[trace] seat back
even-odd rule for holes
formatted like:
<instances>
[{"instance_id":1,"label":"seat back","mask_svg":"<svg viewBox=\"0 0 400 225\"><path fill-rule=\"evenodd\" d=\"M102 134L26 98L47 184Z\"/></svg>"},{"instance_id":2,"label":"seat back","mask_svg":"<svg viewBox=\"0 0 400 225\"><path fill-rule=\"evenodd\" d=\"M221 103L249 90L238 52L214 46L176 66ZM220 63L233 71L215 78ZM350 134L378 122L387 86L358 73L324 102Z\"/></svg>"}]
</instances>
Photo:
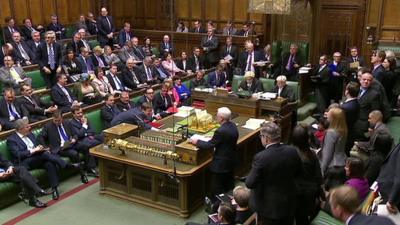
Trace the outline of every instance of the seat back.
<instances>
[{"instance_id":1,"label":"seat back","mask_svg":"<svg viewBox=\"0 0 400 225\"><path fill-rule=\"evenodd\" d=\"M232 81L232 91L237 92L240 84L243 81L244 77L245 76L239 75L234 75Z\"/></svg>"},{"instance_id":2,"label":"seat back","mask_svg":"<svg viewBox=\"0 0 400 225\"><path fill-rule=\"evenodd\" d=\"M76 29L72 26L68 27L66 27L66 29L65 34L66 38L72 38L74 34L75 30Z\"/></svg>"},{"instance_id":3,"label":"seat back","mask_svg":"<svg viewBox=\"0 0 400 225\"><path fill-rule=\"evenodd\" d=\"M5 159L10 160L12 159L11 153L9 151L6 143L6 139L2 140L0 142L0 155L2 155Z\"/></svg>"},{"instance_id":4,"label":"seat back","mask_svg":"<svg viewBox=\"0 0 400 225\"><path fill-rule=\"evenodd\" d=\"M262 81L264 92L271 92L273 89L275 85L275 80L272 79L260 78L261 83Z\"/></svg>"},{"instance_id":5,"label":"seat back","mask_svg":"<svg viewBox=\"0 0 400 225\"><path fill-rule=\"evenodd\" d=\"M343 225L343 223L342 223L328 214L321 210L320 210L318 214L315 218L311 223L311 225Z\"/></svg>"},{"instance_id":6,"label":"seat back","mask_svg":"<svg viewBox=\"0 0 400 225\"><path fill-rule=\"evenodd\" d=\"M102 121L101 116L100 109L98 109L85 114L90 124L95 131L97 133L101 133L104 127L103 120Z\"/></svg>"},{"instance_id":7,"label":"seat back","mask_svg":"<svg viewBox=\"0 0 400 225\"><path fill-rule=\"evenodd\" d=\"M35 71L30 71L26 73L28 77L30 77L32 80L32 87L37 90L38 89L46 88L46 85L44 80L41 74L40 70L33 70Z\"/></svg>"},{"instance_id":8,"label":"seat back","mask_svg":"<svg viewBox=\"0 0 400 225\"><path fill-rule=\"evenodd\" d=\"M298 83L299 82L291 81L287 81L286 84L293 89L295 95L295 99L298 100L299 98L300 91L300 87Z\"/></svg>"},{"instance_id":9,"label":"seat back","mask_svg":"<svg viewBox=\"0 0 400 225\"><path fill-rule=\"evenodd\" d=\"M88 41L88 43L91 49L93 49L95 47L100 45L100 43L96 40L95 39L93 40Z\"/></svg>"},{"instance_id":10,"label":"seat back","mask_svg":"<svg viewBox=\"0 0 400 225\"><path fill-rule=\"evenodd\" d=\"M281 55L290 51L290 46L292 43L297 44L298 48L298 53L297 53L300 57L301 63L305 64L309 62L309 44L305 42L300 42L286 41L282 41L281 44Z\"/></svg>"}]
</instances>

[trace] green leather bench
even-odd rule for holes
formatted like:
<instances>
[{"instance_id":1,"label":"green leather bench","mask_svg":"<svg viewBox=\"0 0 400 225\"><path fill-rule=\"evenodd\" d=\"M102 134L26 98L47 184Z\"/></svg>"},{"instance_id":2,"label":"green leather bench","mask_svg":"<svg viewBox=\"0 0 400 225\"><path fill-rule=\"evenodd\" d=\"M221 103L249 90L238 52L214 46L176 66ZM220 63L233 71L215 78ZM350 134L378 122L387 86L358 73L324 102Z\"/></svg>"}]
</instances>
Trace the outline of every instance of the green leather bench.
<instances>
[{"instance_id":1,"label":"green leather bench","mask_svg":"<svg viewBox=\"0 0 400 225\"><path fill-rule=\"evenodd\" d=\"M97 40L93 39L95 40L89 40L88 43L91 49L93 49L95 47L100 45L100 44Z\"/></svg>"},{"instance_id":2,"label":"green leather bench","mask_svg":"<svg viewBox=\"0 0 400 225\"><path fill-rule=\"evenodd\" d=\"M30 71L25 74L32 79L32 87L36 90L46 88L46 85L44 80L41 74L40 70L33 70L35 71Z\"/></svg>"}]
</instances>

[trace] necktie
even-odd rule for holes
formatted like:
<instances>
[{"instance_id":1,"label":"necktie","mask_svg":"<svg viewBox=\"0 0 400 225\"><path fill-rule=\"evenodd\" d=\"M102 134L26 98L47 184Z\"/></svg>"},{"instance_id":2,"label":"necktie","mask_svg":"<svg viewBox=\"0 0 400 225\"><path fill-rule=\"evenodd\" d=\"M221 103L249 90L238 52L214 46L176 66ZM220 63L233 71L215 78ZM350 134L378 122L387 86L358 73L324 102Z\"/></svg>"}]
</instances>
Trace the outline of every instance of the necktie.
<instances>
[{"instance_id":1,"label":"necktie","mask_svg":"<svg viewBox=\"0 0 400 225\"><path fill-rule=\"evenodd\" d=\"M208 39L208 41L210 41L212 37L213 36L209 36Z\"/></svg>"},{"instance_id":2,"label":"necktie","mask_svg":"<svg viewBox=\"0 0 400 225\"><path fill-rule=\"evenodd\" d=\"M75 42L75 53L76 53L80 52L78 50L78 42Z\"/></svg>"},{"instance_id":3,"label":"necktie","mask_svg":"<svg viewBox=\"0 0 400 225\"><path fill-rule=\"evenodd\" d=\"M73 101L68 92L64 87L61 87L62 90L66 96L69 102L72 103Z\"/></svg>"},{"instance_id":4,"label":"necktie","mask_svg":"<svg viewBox=\"0 0 400 225\"><path fill-rule=\"evenodd\" d=\"M109 17L105 17L107 21L109 27L110 33L111 31L111 24L108 18Z\"/></svg>"},{"instance_id":5,"label":"necktie","mask_svg":"<svg viewBox=\"0 0 400 225\"><path fill-rule=\"evenodd\" d=\"M164 96L164 100L165 108L169 107L168 106L168 101L166 97L167 96Z\"/></svg>"},{"instance_id":6,"label":"necktie","mask_svg":"<svg viewBox=\"0 0 400 225\"><path fill-rule=\"evenodd\" d=\"M249 57L247 58L249 58L248 63L246 69L246 71L251 71L252 64L253 58L253 53L249 53Z\"/></svg>"},{"instance_id":7,"label":"necktie","mask_svg":"<svg viewBox=\"0 0 400 225\"><path fill-rule=\"evenodd\" d=\"M21 118L19 114L18 115L18 111L17 113L15 109L14 111L14 107L12 107L12 104L8 104L8 106L10 113L14 118L14 120L20 119Z\"/></svg>"},{"instance_id":8,"label":"necktie","mask_svg":"<svg viewBox=\"0 0 400 225\"><path fill-rule=\"evenodd\" d=\"M129 33L126 32L126 42L130 40L130 36Z\"/></svg>"},{"instance_id":9,"label":"necktie","mask_svg":"<svg viewBox=\"0 0 400 225\"><path fill-rule=\"evenodd\" d=\"M219 75L216 71L215 75L216 77L216 86L219 86Z\"/></svg>"},{"instance_id":10,"label":"necktie","mask_svg":"<svg viewBox=\"0 0 400 225\"><path fill-rule=\"evenodd\" d=\"M131 71L133 79L135 84L139 84L140 83L136 76L137 75L133 72L135 71Z\"/></svg>"},{"instance_id":11,"label":"necktie","mask_svg":"<svg viewBox=\"0 0 400 225\"><path fill-rule=\"evenodd\" d=\"M198 69L199 71L199 62L197 57L195 56L196 72Z\"/></svg>"},{"instance_id":12,"label":"necktie","mask_svg":"<svg viewBox=\"0 0 400 225\"><path fill-rule=\"evenodd\" d=\"M58 128L59 131L64 141L64 142L68 140L69 140L69 138L64 129L63 126L59 125Z\"/></svg>"},{"instance_id":13,"label":"necktie","mask_svg":"<svg viewBox=\"0 0 400 225\"><path fill-rule=\"evenodd\" d=\"M231 28L229 28L227 32L227 35L230 36Z\"/></svg>"},{"instance_id":14,"label":"necktie","mask_svg":"<svg viewBox=\"0 0 400 225\"><path fill-rule=\"evenodd\" d=\"M134 47L137 53L138 52L140 54L141 58L144 58L144 56L140 50L136 47Z\"/></svg>"},{"instance_id":15,"label":"necktie","mask_svg":"<svg viewBox=\"0 0 400 225\"><path fill-rule=\"evenodd\" d=\"M167 76L162 70L161 68L157 67L157 69L159 73L161 78L166 78Z\"/></svg>"},{"instance_id":16,"label":"necktie","mask_svg":"<svg viewBox=\"0 0 400 225\"><path fill-rule=\"evenodd\" d=\"M98 59L98 64L100 68L103 68L105 66L101 58L96 55L95 54L97 61Z\"/></svg>"},{"instance_id":17,"label":"necktie","mask_svg":"<svg viewBox=\"0 0 400 225\"><path fill-rule=\"evenodd\" d=\"M14 67L11 67L10 70L10 74L12 78L18 82L21 82L22 80L20 76L16 71Z\"/></svg>"},{"instance_id":18,"label":"necktie","mask_svg":"<svg viewBox=\"0 0 400 225\"><path fill-rule=\"evenodd\" d=\"M292 67L292 61L293 55L290 55L290 56L287 63L286 68L287 71L290 71Z\"/></svg>"},{"instance_id":19,"label":"necktie","mask_svg":"<svg viewBox=\"0 0 400 225\"><path fill-rule=\"evenodd\" d=\"M152 80L153 79L150 68L148 67L146 67L147 75L147 80Z\"/></svg>"},{"instance_id":20,"label":"necktie","mask_svg":"<svg viewBox=\"0 0 400 225\"><path fill-rule=\"evenodd\" d=\"M120 87L119 90L124 91L125 89L124 85L123 85L117 76L113 76L115 81L118 85Z\"/></svg>"},{"instance_id":21,"label":"necktie","mask_svg":"<svg viewBox=\"0 0 400 225\"><path fill-rule=\"evenodd\" d=\"M36 102L33 98L29 97L25 97L36 107L34 108L39 108L38 104Z\"/></svg>"},{"instance_id":22,"label":"necktie","mask_svg":"<svg viewBox=\"0 0 400 225\"><path fill-rule=\"evenodd\" d=\"M55 68L55 57L53 47L51 43L49 46L48 44L49 51L48 62L50 66L50 67L53 71Z\"/></svg>"},{"instance_id":23,"label":"necktie","mask_svg":"<svg viewBox=\"0 0 400 225\"><path fill-rule=\"evenodd\" d=\"M18 45L18 49L20 50L21 54L24 59L29 61L30 59L30 57L29 56L23 48L20 42Z\"/></svg>"},{"instance_id":24,"label":"necktie","mask_svg":"<svg viewBox=\"0 0 400 225\"><path fill-rule=\"evenodd\" d=\"M354 56L353 61L353 62L357 62L358 61L356 56L355 58Z\"/></svg>"},{"instance_id":25,"label":"necktie","mask_svg":"<svg viewBox=\"0 0 400 225\"><path fill-rule=\"evenodd\" d=\"M361 88L360 90L360 94L359 94L358 98L360 98L365 94L366 90L366 89Z\"/></svg>"},{"instance_id":26,"label":"necktie","mask_svg":"<svg viewBox=\"0 0 400 225\"><path fill-rule=\"evenodd\" d=\"M84 58L85 63L86 65L87 71L91 71L92 69L90 65L86 59Z\"/></svg>"},{"instance_id":27,"label":"necktie","mask_svg":"<svg viewBox=\"0 0 400 225\"><path fill-rule=\"evenodd\" d=\"M244 36L247 37L248 35L248 31L246 31Z\"/></svg>"},{"instance_id":28,"label":"necktie","mask_svg":"<svg viewBox=\"0 0 400 225\"><path fill-rule=\"evenodd\" d=\"M227 53L230 54L231 47L229 45L227 48Z\"/></svg>"},{"instance_id":29,"label":"necktie","mask_svg":"<svg viewBox=\"0 0 400 225\"><path fill-rule=\"evenodd\" d=\"M169 50L169 44L167 43L165 43L165 49Z\"/></svg>"}]
</instances>

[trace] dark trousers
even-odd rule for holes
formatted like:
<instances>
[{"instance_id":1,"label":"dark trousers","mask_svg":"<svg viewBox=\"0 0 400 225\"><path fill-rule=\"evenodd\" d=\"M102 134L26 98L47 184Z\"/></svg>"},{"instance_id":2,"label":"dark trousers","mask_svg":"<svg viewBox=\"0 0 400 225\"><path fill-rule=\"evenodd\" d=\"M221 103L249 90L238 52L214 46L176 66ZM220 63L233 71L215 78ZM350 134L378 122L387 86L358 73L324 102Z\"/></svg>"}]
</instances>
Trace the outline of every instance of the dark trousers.
<instances>
[{"instance_id":1,"label":"dark trousers","mask_svg":"<svg viewBox=\"0 0 400 225\"><path fill-rule=\"evenodd\" d=\"M76 163L80 162L79 153L82 153L84 156L84 160L83 158L85 169L92 169L96 167L96 163L93 157L91 155L90 157L89 148L82 146L77 145L72 148L65 149L58 152L59 155L62 156L70 158L72 162Z\"/></svg>"},{"instance_id":2,"label":"dark trousers","mask_svg":"<svg viewBox=\"0 0 400 225\"><path fill-rule=\"evenodd\" d=\"M259 215L257 215L257 225L293 225L294 223L294 218L292 217L287 217L276 219L267 218Z\"/></svg>"},{"instance_id":3,"label":"dark trousers","mask_svg":"<svg viewBox=\"0 0 400 225\"><path fill-rule=\"evenodd\" d=\"M47 88L50 89L56 84L56 72L57 66L55 69L51 70L51 73L49 74L45 73L42 69L41 71L41 74L45 82ZM46 67L50 69L50 66L46 65L48 66Z\"/></svg>"},{"instance_id":4,"label":"dark trousers","mask_svg":"<svg viewBox=\"0 0 400 225\"><path fill-rule=\"evenodd\" d=\"M18 166L14 167L14 174L10 177L11 181L20 183L22 188L29 198L40 192L41 190L37 183L37 179L31 175L27 169L25 167L21 166Z\"/></svg>"},{"instance_id":5,"label":"dark trousers","mask_svg":"<svg viewBox=\"0 0 400 225\"><path fill-rule=\"evenodd\" d=\"M67 164L66 162L57 156L46 151L41 153L36 153L36 154L30 157L25 159L21 162L21 166L25 167L29 170L39 168L44 168L47 172L48 176L48 180L51 187L55 187L58 186L59 181L58 176L57 166L60 168L65 168Z\"/></svg>"},{"instance_id":6,"label":"dark trousers","mask_svg":"<svg viewBox=\"0 0 400 225\"><path fill-rule=\"evenodd\" d=\"M234 177L233 172L223 173L219 173L211 172L211 183L210 181L211 186L210 195L211 193L210 199L214 202L216 199L215 195L228 192L234 188Z\"/></svg>"},{"instance_id":7,"label":"dark trousers","mask_svg":"<svg viewBox=\"0 0 400 225\"><path fill-rule=\"evenodd\" d=\"M329 105L330 101L329 100L329 87L330 86L317 84L316 88L315 89L316 100L317 106L319 113L323 115L325 111Z\"/></svg>"},{"instance_id":8,"label":"dark trousers","mask_svg":"<svg viewBox=\"0 0 400 225\"><path fill-rule=\"evenodd\" d=\"M86 137L78 141L78 142L76 145L76 149L83 154L84 154L85 160L84 158L85 164L85 169L92 169L96 167L96 162L94 157L90 155L89 150L91 148L100 144L104 142L104 136L100 134L99 134L88 137Z\"/></svg>"}]
</instances>

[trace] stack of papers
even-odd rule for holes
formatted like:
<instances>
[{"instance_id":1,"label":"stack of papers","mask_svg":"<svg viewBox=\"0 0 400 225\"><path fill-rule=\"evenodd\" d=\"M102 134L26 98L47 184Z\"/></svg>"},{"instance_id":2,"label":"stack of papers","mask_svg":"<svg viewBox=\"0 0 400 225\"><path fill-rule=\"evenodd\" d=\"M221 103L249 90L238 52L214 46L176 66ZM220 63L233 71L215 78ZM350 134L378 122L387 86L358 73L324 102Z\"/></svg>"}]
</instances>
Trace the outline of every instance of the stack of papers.
<instances>
[{"instance_id":1,"label":"stack of papers","mask_svg":"<svg viewBox=\"0 0 400 225\"><path fill-rule=\"evenodd\" d=\"M261 94L259 98L262 99L268 100L273 99L275 99L277 97L277 93L267 92L262 94Z\"/></svg>"},{"instance_id":2,"label":"stack of papers","mask_svg":"<svg viewBox=\"0 0 400 225\"><path fill-rule=\"evenodd\" d=\"M214 89L212 88L194 88L195 91L206 92L210 93L213 92Z\"/></svg>"},{"instance_id":3,"label":"stack of papers","mask_svg":"<svg viewBox=\"0 0 400 225\"><path fill-rule=\"evenodd\" d=\"M207 142L212 139L209 137L207 137L203 135L197 134L193 134L195 135L191 136L191 139L195 139L200 140Z\"/></svg>"},{"instance_id":4,"label":"stack of papers","mask_svg":"<svg viewBox=\"0 0 400 225\"><path fill-rule=\"evenodd\" d=\"M247 120L245 125L241 127L249 129L254 130L258 129L261 125L261 124L265 122L265 119L261 119L249 118L251 119Z\"/></svg>"},{"instance_id":5,"label":"stack of papers","mask_svg":"<svg viewBox=\"0 0 400 225\"><path fill-rule=\"evenodd\" d=\"M307 74L311 68L309 67L301 67L299 70L299 74Z\"/></svg>"},{"instance_id":6,"label":"stack of papers","mask_svg":"<svg viewBox=\"0 0 400 225\"><path fill-rule=\"evenodd\" d=\"M194 111L194 108L193 107L183 106L179 108L178 107L178 112L175 114L174 115L178 117L187 117L191 115Z\"/></svg>"}]
</instances>

